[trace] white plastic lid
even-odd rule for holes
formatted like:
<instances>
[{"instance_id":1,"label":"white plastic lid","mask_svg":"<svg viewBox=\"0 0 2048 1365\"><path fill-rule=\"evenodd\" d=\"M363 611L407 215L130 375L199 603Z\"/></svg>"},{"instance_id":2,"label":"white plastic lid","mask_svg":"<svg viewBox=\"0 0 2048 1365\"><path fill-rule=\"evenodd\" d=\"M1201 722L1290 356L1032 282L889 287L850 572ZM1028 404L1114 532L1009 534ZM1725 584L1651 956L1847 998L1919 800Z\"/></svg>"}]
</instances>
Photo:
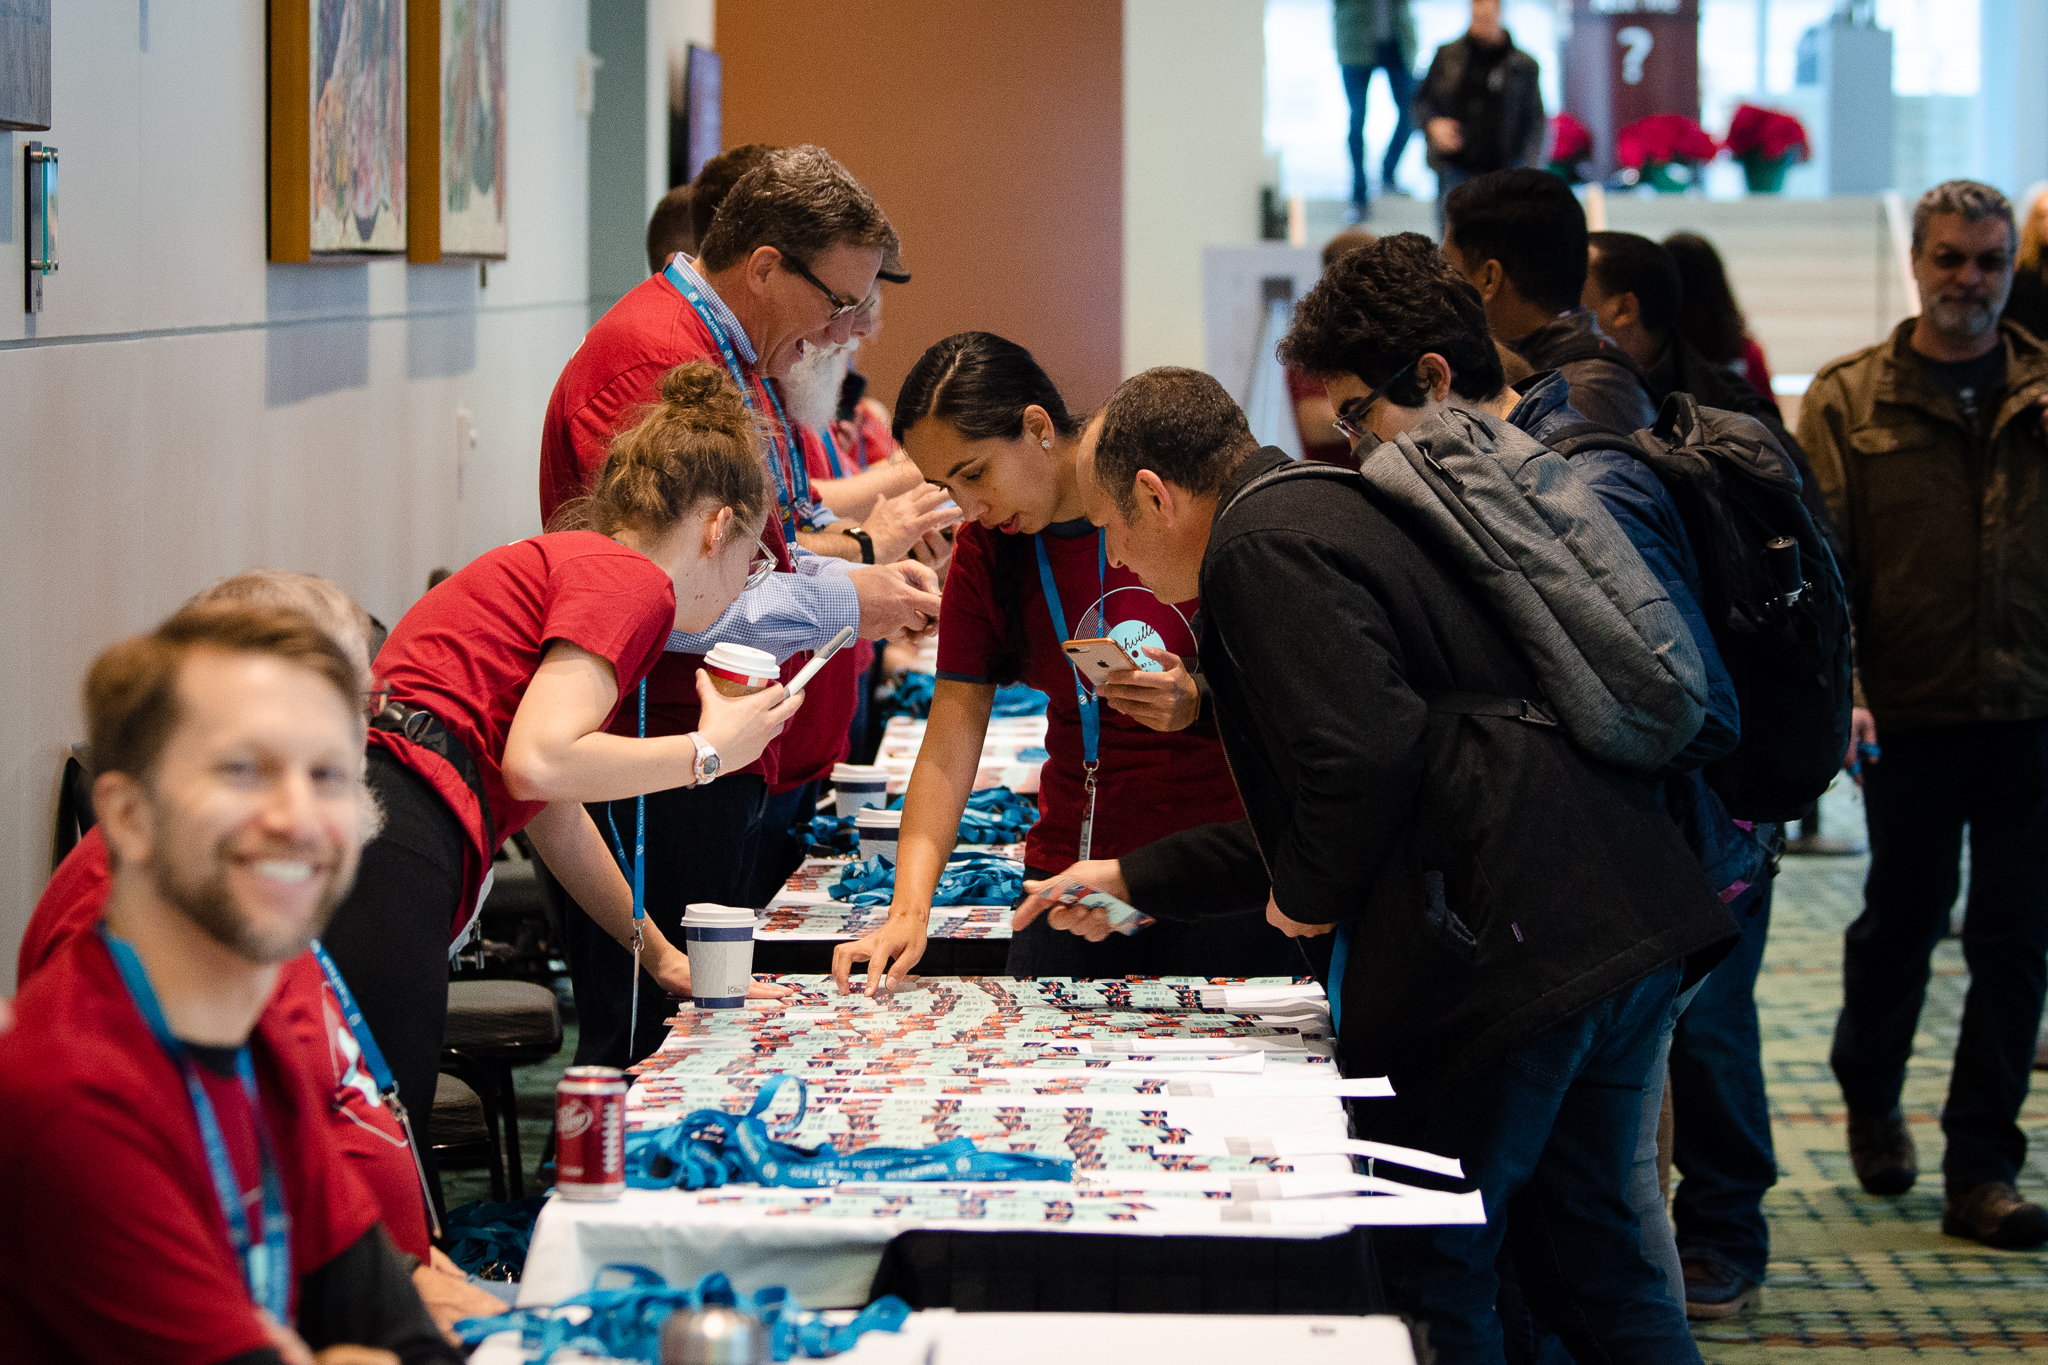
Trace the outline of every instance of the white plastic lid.
<instances>
[{"instance_id":1,"label":"white plastic lid","mask_svg":"<svg viewBox=\"0 0 2048 1365\"><path fill-rule=\"evenodd\" d=\"M779 674L779 669L773 655L760 649L729 643L718 643L705 657L706 665L727 674L758 680L775 681Z\"/></svg>"},{"instance_id":2,"label":"white plastic lid","mask_svg":"<svg viewBox=\"0 0 2048 1365\"><path fill-rule=\"evenodd\" d=\"M844 763L836 763L832 770L831 777L833 782L869 782L886 780L887 772L885 767L878 765L863 765Z\"/></svg>"},{"instance_id":3,"label":"white plastic lid","mask_svg":"<svg viewBox=\"0 0 2048 1365\"><path fill-rule=\"evenodd\" d=\"M725 906L712 903L694 903L687 906L683 922L701 927L726 927L755 924L757 912L750 908Z\"/></svg>"},{"instance_id":4,"label":"white plastic lid","mask_svg":"<svg viewBox=\"0 0 2048 1365\"><path fill-rule=\"evenodd\" d=\"M903 812L899 809L883 809L871 807L864 807L855 813L856 828L882 828L895 829L899 828Z\"/></svg>"}]
</instances>

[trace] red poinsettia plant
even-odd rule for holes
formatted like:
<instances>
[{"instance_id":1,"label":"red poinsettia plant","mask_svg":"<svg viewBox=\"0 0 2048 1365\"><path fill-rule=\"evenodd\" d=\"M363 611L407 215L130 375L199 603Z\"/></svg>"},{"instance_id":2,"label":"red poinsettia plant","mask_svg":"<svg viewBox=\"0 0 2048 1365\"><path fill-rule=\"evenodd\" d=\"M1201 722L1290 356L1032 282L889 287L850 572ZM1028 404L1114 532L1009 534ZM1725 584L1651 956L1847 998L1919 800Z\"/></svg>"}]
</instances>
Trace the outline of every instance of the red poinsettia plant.
<instances>
[{"instance_id":1,"label":"red poinsettia plant","mask_svg":"<svg viewBox=\"0 0 2048 1365\"><path fill-rule=\"evenodd\" d=\"M1616 157L1621 165L1640 171L1648 164L1695 163L1708 161L1717 154L1717 145L1696 120L1681 114L1658 114L1643 118L1620 129L1616 135Z\"/></svg>"},{"instance_id":2,"label":"red poinsettia plant","mask_svg":"<svg viewBox=\"0 0 2048 1365\"><path fill-rule=\"evenodd\" d=\"M1593 138L1589 128L1569 112L1560 112L1551 120L1549 162L1579 163L1593 155Z\"/></svg>"},{"instance_id":3,"label":"red poinsettia plant","mask_svg":"<svg viewBox=\"0 0 2048 1365\"><path fill-rule=\"evenodd\" d=\"M1769 161L1788 157L1797 161L1805 161L1810 156L1810 147L1806 131L1799 119L1787 113L1744 103L1734 111L1724 145L1732 156L1739 160L1754 156Z\"/></svg>"}]
</instances>

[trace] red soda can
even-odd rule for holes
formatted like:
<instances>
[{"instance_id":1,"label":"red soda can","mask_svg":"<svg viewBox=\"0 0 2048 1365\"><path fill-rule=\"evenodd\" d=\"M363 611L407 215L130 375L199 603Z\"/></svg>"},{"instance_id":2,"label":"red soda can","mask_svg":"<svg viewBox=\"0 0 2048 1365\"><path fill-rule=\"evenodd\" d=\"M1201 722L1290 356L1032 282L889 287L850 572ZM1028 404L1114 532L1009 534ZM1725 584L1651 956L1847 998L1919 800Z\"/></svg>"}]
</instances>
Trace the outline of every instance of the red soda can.
<instances>
[{"instance_id":1,"label":"red soda can","mask_svg":"<svg viewBox=\"0 0 2048 1365\"><path fill-rule=\"evenodd\" d=\"M574 1066L566 1070L557 1087L557 1116L556 1193L569 1200L600 1201L619 1198L625 1190L624 1162L625 1074L620 1069L598 1066Z\"/></svg>"}]
</instances>

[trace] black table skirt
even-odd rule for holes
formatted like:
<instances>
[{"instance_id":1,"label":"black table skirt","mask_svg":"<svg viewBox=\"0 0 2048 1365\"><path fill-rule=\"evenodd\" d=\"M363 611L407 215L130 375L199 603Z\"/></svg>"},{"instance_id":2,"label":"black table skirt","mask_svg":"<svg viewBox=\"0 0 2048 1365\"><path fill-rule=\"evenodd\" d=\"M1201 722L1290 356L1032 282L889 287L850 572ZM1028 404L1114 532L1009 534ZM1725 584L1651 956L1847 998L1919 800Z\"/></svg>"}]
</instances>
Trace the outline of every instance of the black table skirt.
<instances>
[{"instance_id":1,"label":"black table skirt","mask_svg":"<svg viewBox=\"0 0 2048 1365\"><path fill-rule=\"evenodd\" d=\"M916 1310L947 1308L965 1312L1093 1312L1265 1315L1360 1315L1386 1311L1368 1229L1358 1228L1319 1240L1028 1232L911 1231L887 1243L869 1298L894 1293Z\"/></svg>"},{"instance_id":2,"label":"black table skirt","mask_svg":"<svg viewBox=\"0 0 2048 1365\"><path fill-rule=\"evenodd\" d=\"M927 950L914 969L919 976L974 976L1003 974L1009 944L1007 939L936 939L928 941ZM835 942L823 940L755 940L753 971L761 973L829 973ZM865 969L858 963L856 973Z\"/></svg>"}]
</instances>

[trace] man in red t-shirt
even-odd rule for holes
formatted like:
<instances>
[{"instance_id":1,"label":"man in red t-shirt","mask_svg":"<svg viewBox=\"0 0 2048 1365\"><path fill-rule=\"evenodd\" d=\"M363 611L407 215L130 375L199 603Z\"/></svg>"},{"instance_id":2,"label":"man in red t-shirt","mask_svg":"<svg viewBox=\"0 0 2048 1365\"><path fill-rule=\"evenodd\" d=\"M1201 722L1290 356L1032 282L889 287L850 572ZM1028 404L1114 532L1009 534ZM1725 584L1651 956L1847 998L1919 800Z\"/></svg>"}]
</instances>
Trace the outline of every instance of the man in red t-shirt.
<instances>
[{"instance_id":1,"label":"man in red t-shirt","mask_svg":"<svg viewBox=\"0 0 2048 1365\"><path fill-rule=\"evenodd\" d=\"M60 945L17 997L18 1025L0 1040L0 1160L9 1176L13 1228L62 1229L61 1243L19 1235L0 1239L0 1360L310 1363L314 1351L345 1343L390 1352L405 1363L461 1359L436 1330L379 1220L374 1202L334 1147L328 1112L332 1085L302 1067L295 1034L321 1026L297 1009L269 1009L283 964L300 955L348 888L366 830L361 788L364 725L354 665L307 617L268 608L223 604L184 609L152 634L120 642L94 662L84 693L97 776L93 800L115 869L101 929Z\"/></svg>"},{"instance_id":2,"label":"man in red t-shirt","mask_svg":"<svg viewBox=\"0 0 2048 1365\"><path fill-rule=\"evenodd\" d=\"M684 734L697 727L696 667L714 642L767 649L792 677L803 656L851 624L867 639L927 631L937 619L939 601L932 571L915 562L864 567L812 554L791 556L807 506L803 454L765 380L782 377L808 347L846 340L897 239L869 193L821 148L773 150L738 180L717 210L693 264L679 258L629 293L594 326L558 381L544 419L540 472L542 516L547 519L591 488L612 440L656 394L661 377L684 361L705 359L725 366L761 421L783 516L771 518L765 537L781 568L702 635L675 635L647 683L646 734ZM646 892L649 905L747 904L770 784L777 782L779 753L812 726L829 736L829 708L843 734L850 707L806 706L788 732L755 764L706 784L647 795ZM643 992L641 1024L627 1028L624 984L631 979L630 958L578 908L564 903L565 933L581 1022L577 1063L624 1065L629 1034L643 1053L658 1045L668 1005L657 993ZM592 807L600 828L631 826L634 800ZM615 733L636 734L640 708L624 703L612 727Z\"/></svg>"}]
</instances>

